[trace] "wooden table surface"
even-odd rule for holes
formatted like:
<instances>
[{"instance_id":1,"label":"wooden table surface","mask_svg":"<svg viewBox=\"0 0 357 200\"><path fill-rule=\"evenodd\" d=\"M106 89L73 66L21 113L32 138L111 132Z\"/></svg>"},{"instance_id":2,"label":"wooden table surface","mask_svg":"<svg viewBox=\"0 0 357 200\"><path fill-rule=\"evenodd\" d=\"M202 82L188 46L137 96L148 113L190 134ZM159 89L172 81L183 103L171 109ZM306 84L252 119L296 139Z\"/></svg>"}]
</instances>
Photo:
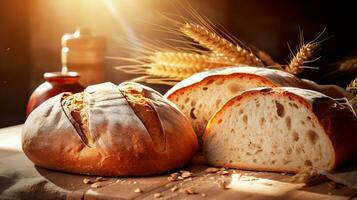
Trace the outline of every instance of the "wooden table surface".
<instances>
[{"instance_id":1,"label":"wooden table surface","mask_svg":"<svg viewBox=\"0 0 357 200\"><path fill-rule=\"evenodd\" d=\"M168 178L172 172L158 176L143 177L119 178L104 177L103 179L95 184L86 184L82 181L86 178L94 181L96 177L84 176L58 172L36 167L26 158L21 149L21 125L17 126L0 129L0 199L82 199L86 200L99 199L250 199L254 200L259 199L319 199L323 200L330 199L336 200L343 199L357 199L356 195L357 191L349 189L343 186L336 188L329 187L329 182L307 187L302 184L292 183L290 182L292 175L288 174L246 171L230 169L226 171L230 173L226 175L218 173L210 173L206 172L208 166L197 164L191 164L184 169L193 173L191 177L176 181L170 181ZM221 188L226 185L226 189Z\"/></svg>"}]
</instances>

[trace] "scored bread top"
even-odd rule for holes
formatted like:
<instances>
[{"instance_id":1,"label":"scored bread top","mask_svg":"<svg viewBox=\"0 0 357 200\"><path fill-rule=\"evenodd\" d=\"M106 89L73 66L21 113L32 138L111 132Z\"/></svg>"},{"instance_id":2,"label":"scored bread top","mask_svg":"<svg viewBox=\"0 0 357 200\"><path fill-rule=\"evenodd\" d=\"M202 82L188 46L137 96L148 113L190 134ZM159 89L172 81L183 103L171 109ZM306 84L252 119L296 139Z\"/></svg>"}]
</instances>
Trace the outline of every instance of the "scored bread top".
<instances>
[{"instance_id":1,"label":"scored bread top","mask_svg":"<svg viewBox=\"0 0 357 200\"><path fill-rule=\"evenodd\" d=\"M144 91L142 87L137 87L131 84L132 85L124 85L119 89L122 94L133 109L136 114L146 128L152 139L155 148L160 151L164 151L166 147L165 144L165 140L164 131L162 130L162 126L154 106L151 99L147 98Z\"/></svg>"},{"instance_id":2,"label":"scored bread top","mask_svg":"<svg viewBox=\"0 0 357 200\"><path fill-rule=\"evenodd\" d=\"M82 140L85 144L89 146L93 144L93 139L89 132L88 115L88 108L87 104L84 103L84 94L85 93L82 92L71 95L68 93L69 94L64 94L62 97L62 107L66 114L68 118L74 126Z\"/></svg>"},{"instance_id":3,"label":"scored bread top","mask_svg":"<svg viewBox=\"0 0 357 200\"><path fill-rule=\"evenodd\" d=\"M23 149L26 155L37 165L53 169L74 173L109 176L149 175L175 169L187 163L191 158L197 149L197 139L189 121L172 103L164 98L157 92L152 89L136 83L124 83L118 86L110 83L105 83L87 87L84 92L72 95L67 93L58 95L46 101L33 111L26 121L23 130Z\"/></svg>"}]
</instances>

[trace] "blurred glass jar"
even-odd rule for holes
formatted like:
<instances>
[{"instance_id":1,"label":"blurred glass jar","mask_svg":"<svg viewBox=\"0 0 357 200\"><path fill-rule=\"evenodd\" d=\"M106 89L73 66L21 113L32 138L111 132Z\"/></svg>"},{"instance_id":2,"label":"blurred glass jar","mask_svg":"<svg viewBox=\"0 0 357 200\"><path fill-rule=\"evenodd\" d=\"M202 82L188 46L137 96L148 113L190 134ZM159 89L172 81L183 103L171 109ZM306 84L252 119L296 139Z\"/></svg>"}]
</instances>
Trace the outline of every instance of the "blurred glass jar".
<instances>
[{"instance_id":1,"label":"blurred glass jar","mask_svg":"<svg viewBox=\"0 0 357 200\"><path fill-rule=\"evenodd\" d=\"M47 72L49 73L44 73L44 77L45 81L35 89L30 98L27 105L26 114L27 116L38 106L49 98L57 95L63 92L70 92L75 93L80 92L84 90L83 86L79 84L79 79L80 77L78 73L74 72Z\"/></svg>"},{"instance_id":2,"label":"blurred glass jar","mask_svg":"<svg viewBox=\"0 0 357 200\"><path fill-rule=\"evenodd\" d=\"M78 27L74 33L70 33L62 35L61 43L62 47L61 54L61 59L62 65L66 70L70 71L74 71L78 72L81 77L80 83L84 86L100 83L104 81L105 56L106 42L105 37L93 34L88 27Z\"/></svg>"}]
</instances>

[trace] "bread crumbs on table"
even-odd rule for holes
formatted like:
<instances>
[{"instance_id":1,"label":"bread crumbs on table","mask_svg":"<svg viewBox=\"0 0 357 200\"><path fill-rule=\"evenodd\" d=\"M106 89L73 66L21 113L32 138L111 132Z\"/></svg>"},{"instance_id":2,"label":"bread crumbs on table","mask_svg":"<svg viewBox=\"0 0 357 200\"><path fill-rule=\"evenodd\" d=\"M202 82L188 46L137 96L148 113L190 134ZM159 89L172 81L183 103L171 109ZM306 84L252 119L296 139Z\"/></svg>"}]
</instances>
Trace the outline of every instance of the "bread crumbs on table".
<instances>
[{"instance_id":1,"label":"bread crumbs on table","mask_svg":"<svg viewBox=\"0 0 357 200\"><path fill-rule=\"evenodd\" d=\"M222 171L218 171L217 174L222 175L228 175L231 173L229 171L223 170Z\"/></svg>"},{"instance_id":2,"label":"bread crumbs on table","mask_svg":"<svg viewBox=\"0 0 357 200\"><path fill-rule=\"evenodd\" d=\"M178 186L175 186L171 188L171 191L174 192L178 190L179 189Z\"/></svg>"},{"instance_id":3,"label":"bread crumbs on table","mask_svg":"<svg viewBox=\"0 0 357 200\"><path fill-rule=\"evenodd\" d=\"M99 183L97 182L92 184L89 186L92 188L99 188L103 186Z\"/></svg>"},{"instance_id":4,"label":"bread crumbs on table","mask_svg":"<svg viewBox=\"0 0 357 200\"><path fill-rule=\"evenodd\" d=\"M155 193L154 196L154 198L159 198L163 197L161 193Z\"/></svg>"},{"instance_id":5,"label":"bread crumbs on table","mask_svg":"<svg viewBox=\"0 0 357 200\"><path fill-rule=\"evenodd\" d=\"M219 169L217 168L209 167L211 168L207 168L205 171L208 173L215 173L219 171Z\"/></svg>"},{"instance_id":6,"label":"bread crumbs on table","mask_svg":"<svg viewBox=\"0 0 357 200\"><path fill-rule=\"evenodd\" d=\"M216 183L220 189L225 190L227 189L226 184L224 180L217 180Z\"/></svg>"},{"instance_id":7,"label":"bread crumbs on table","mask_svg":"<svg viewBox=\"0 0 357 200\"><path fill-rule=\"evenodd\" d=\"M176 172L174 173L172 173L168 178L169 181L177 181L180 174Z\"/></svg>"},{"instance_id":8,"label":"bread crumbs on table","mask_svg":"<svg viewBox=\"0 0 357 200\"><path fill-rule=\"evenodd\" d=\"M198 193L193 189L195 188L187 188L183 190L185 191L184 192L189 195L193 195Z\"/></svg>"},{"instance_id":9,"label":"bread crumbs on table","mask_svg":"<svg viewBox=\"0 0 357 200\"><path fill-rule=\"evenodd\" d=\"M84 178L83 181L83 183L87 184L91 184L91 180L87 178Z\"/></svg>"},{"instance_id":10,"label":"bread crumbs on table","mask_svg":"<svg viewBox=\"0 0 357 200\"><path fill-rule=\"evenodd\" d=\"M95 182L104 181L103 177L97 177L95 180Z\"/></svg>"},{"instance_id":11,"label":"bread crumbs on table","mask_svg":"<svg viewBox=\"0 0 357 200\"><path fill-rule=\"evenodd\" d=\"M180 173L181 171L181 177L183 178L187 178L192 176L192 173L188 171L181 170Z\"/></svg>"}]
</instances>

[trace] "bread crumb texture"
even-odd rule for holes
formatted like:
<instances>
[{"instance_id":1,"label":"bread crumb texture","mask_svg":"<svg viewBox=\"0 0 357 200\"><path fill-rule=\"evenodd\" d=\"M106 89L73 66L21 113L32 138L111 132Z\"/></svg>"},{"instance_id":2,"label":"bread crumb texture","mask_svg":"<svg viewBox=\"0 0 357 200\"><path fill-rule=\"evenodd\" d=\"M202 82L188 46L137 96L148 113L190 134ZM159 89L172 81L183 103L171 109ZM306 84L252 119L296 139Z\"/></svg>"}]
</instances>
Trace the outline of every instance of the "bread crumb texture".
<instances>
[{"instance_id":1,"label":"bread crumb texture","mask_svg":"<svg viewBox=\"0 0 357 200\"><path fill-rule=\"evenodd\" d=\"M227 166L241 168L274 171L280 171L297 172L306 168L330 169L333 165L334 160L334 152L328 137L313 112L300 102L293 98L289 98L277 93L272 93L268 95L257 93L254 95L247 95L243 98L232 103L224 105L226 107L213 117L212 122L208 126L207 131L204 137L204 152L210 162L217 166Z\"/></svg>"}]
</instances>

